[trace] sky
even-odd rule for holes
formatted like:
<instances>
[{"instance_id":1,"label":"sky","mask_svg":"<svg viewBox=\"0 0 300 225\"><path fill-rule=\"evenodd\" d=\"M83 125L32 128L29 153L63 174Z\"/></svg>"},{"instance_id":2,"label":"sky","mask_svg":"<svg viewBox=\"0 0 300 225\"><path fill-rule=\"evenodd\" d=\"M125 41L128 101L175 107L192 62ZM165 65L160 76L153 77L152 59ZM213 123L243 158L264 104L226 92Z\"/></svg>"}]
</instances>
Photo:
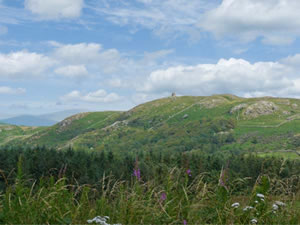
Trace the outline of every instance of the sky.
<instances>
[{"instance_id":1,"label":"sky","mask_svg":"<svg viewBox=\"0 0 300 225\"><path fill-rule=\"evenodd\" d=\"M186 95L203 96L226 93L246 97L255 97L266 96L300 98L300 0L109 0L0 0L0 118L24 114L41 114L72 109L83 109L87 111L127 110L139 104L158 98L170 96L173 91L178 95Z\"/></svg>"}]
</instances>

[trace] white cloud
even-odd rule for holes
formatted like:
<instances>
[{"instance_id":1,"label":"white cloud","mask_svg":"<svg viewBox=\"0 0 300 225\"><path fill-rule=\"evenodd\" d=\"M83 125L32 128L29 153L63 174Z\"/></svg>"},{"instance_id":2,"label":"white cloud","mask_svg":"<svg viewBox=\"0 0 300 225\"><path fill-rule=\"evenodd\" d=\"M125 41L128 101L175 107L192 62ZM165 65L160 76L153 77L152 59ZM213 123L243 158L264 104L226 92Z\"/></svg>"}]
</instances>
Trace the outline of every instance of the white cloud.
<instances>
[{"instance_id":1,"label":"white cloud","mask_svg":"<svg viewBox=\"0 0 300 225\"><path fill-rule=\"evenodd\" d=\"M90 9L94 10L103 16L109 21L120 26L129 26L134 33L141 28L145 28L153 31L156 35L170 39L184 35L188 36L191 40L197 40L206 35L202 32L212 32L219 40L223 37L237 38L243 42L250 42L261 37L263 44L280 45L287 45L292 43L300 34L299 26L300 26L300 0L220 0L216 1L206 0L142 0L124 1L120 0L110 1L101 0L89 5Z\"/></svg>"},{"instance_id":2,"label":"white cloud","mask_svg":"<svg viewBox=\"0 0 300 225\"><path fill-rule=\"evenodd\" d=\"M53 57L63 62L70 64L81 64L83 63L92 67L96 68L104 73L112 73L117 71L122 63L121 61L125 59L121 57L121 55L118 50L114 49L110 49L104 50L100 44L94 43L85 43L73 44L65 45L57 43L52 43L56 48L53 53Z\"/></svg>"},{"instance_id":3,"label":"white cloud","mask_svg":"<svg viewBox=\"0 0 300 225\"><path fill-rule=\"evenodd\" d=\"M81 15L81 11L84 5L84 1L82 0L25 0L25 8L31 11L32 13L36 14L43 19L51 19L70 18L76 18L80 16Z\"/></svg>"},{"instance_id":4,"label":"white cloud","mask_svg":"<svg viewBox=\"0 0 300 225\"><path fill-rule=\"evenodd\" d=\"M95 62L97 59L102 48L103 47L99 44L93 43L89 43L69 44L65 45L58 43L53 43L54 46L57 47L54 51L54 57L67 62L69 63L92 62L90 61Z\"/></svg>"},{"instance_id":5,"label":"white cloud","mask_svg":"<svg viewBox=\"0 0 300 225\"><path fill-rule=\"evenodd\" d=\"M55 70L55 73L61 75L62 75L69 78L79 78L88 76L88 72L85 66L83 65L70 65L68 66L60 67Z\"/></svg>"},{"instance_id":6,"label":"white cloud","mask_svg":"<svg viewBox=\"0 0 300 225\"><path fill-rule=\"evenodd\" d=\"M88 78L94 82L110 85L112 87L123 87L123 88L137 84L139 79L141 79L155 69L169 65L164 59L175 51L168 49L152 52L145 52L141 55L120 53L117 49L103 49L101 44L95 43L63 44L52 41L53 42L49 42L51 49L48 53L43 53L29 52L25 50L5 54L0 52L0 77L12 79L19 78L24 78L28 79L40 77L50 77L58 80L62 77L70 78L75 80L81 78Z\"/></svg>"},{"instance_id":7,"label":"white cloud","mask_svg":"<svg viewBox=\"0 0 300 225\"><path fill-rule=\"evenodd\" d=\"M104 75L112 75L133 76L133 74L140 76L140 75L144 75L152 69L157 68L158 64L162 64L162 60L175 51L171 49L165 49L153 52L146 52L138 57L126 54L123 54L116 49L104 49L101 44L95 43L87 43L71 44L65 45L55 42L49 42L55 48L51 56L65 65L79 65L84 64L89 71L93 71L97 74Z\"/></svg>"},{"instance_id":8,"label":"white cloud","mask_svg":"<svg viewBox=\"0 0 300 225\"><path fill-rule=\"evenodd\" d=\"M162 37L167 37L169 38L187 34L191 38L199 38L199 30L196 26L200 16L206 9L210 8L214 5L214 1L198 0L154 0L144 0L124 1L120 0L112 1L104 1L94 1L97 3L89 6L90 8L105 16L107 20L118 25L124 26L127 25L131 26L133 31L135 31L141 27L149 29L154 31L154 33Z\"/></svg>"},{"instance_id":9,"label":"white cloud","mask_svg":"<svg viewBox=\"0 0 300 225\"><path fill-rule=\"evenodd\" d=\"M108 93L104 90L102 89L100 89L94 92L90 92L86 94L84 94L77 90L75 90L69 93L62 97L61 98L62 101L65 102L81 102L100 103L109 103L119 101L121 98L118 94L114 93Z\"/></svg>"},{"instance_id":10,"label":"white cloud","mask_svg":"<svg viewBox=\"0 0 300 225\"><path fill-rule=\"evenodd\" d=\"M26 93L26 89L22 88L13 88L5 86L3 86L1 87L0 85L0 94L8 94L13 95L18 94L22 94Z\"/></svg>"},{"instance_id":11,"label":"white cloud","mask_svg":"<svg viewBox=\"0 0 300 225\"><path fill-rule=\"evenodd\" d=\"M211 32L215 34L219 38L226 36L234 37L238 37L241 41L248 42L252 41L259 37L263 37L263 43L270 44L276 44L280 45L285 44L291 44L296 38L300 36L300 32L299 28L300 24L300 0L263 0L265 1L257 0L223 0L221 4L218 7L206 12L199 23L199 27Z\"/></svg>"},{"instance_id":12,"label":"white cloud","mask_svg":"<svg viewBox=\"0 0 300 225\"><path fill-rule=\"evenodd\" d=\"M35 76L40 75L44 72L51 66L55 63L55 61L44 55L32 52L22 51L18 51L20 52L14 52L7 54L1 54L0 52L0 77L11 77L15 78L20 77L27 78L33 75Z\"/></svg>"},{"instance_id":13,"label":"white cloud","mask_svg":"<svg viewBox=\"0 0 300 225\"><path fill-rule=\"evenodd\" d=\"M299 69L287 62L297 63L295 58L290 57L279 62L261 62L251 63L245 60L232 58L228 60L224 59L219 60L216 64L201 64L194 66L181 66L173 67L163 70L157 70L153 72L148 76L147 80L142 88L138 89L139 92L150 93L177 92L182 94L207 95L225 93L231 93L243 96L261 96L265 95L278 96L300 96L300 88ZM300 64L300 56L297 59Z\"/></svg>"},{"instance_id":14,"label":"white cloud","mask_svg":"<svg viewBox=\"0 0 300 225\"><path fill-rule=\"evenodd\" d=\"M282 63L290 66L296 68L300 68L300 54L295 54L297 55L292 55L285 58L279 61Z\"/></svg>"}]
</instances>

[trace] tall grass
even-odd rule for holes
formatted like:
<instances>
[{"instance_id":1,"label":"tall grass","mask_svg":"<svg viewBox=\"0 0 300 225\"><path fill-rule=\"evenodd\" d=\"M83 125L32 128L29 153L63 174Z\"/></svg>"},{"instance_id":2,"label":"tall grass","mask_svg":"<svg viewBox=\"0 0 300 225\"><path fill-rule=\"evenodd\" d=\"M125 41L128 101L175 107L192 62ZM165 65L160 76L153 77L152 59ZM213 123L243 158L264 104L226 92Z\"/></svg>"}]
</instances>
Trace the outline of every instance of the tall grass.
<instances>
[{"instance_id":1,"label":"tall grass","mask_svg":"<svg viewBox=\"0 0 300 225\"><path fill-rule=\"evenodd\" d=\"M259 224L300 224L300 208L299 177L295 177L285 181L280 181L264 176L258 178L251 194L245 196L233 194L235 186L246 181L240 178L231 184L226 184L226 187L204 182L205 173L195 177L191 176L184 171L174 167L153 180L143 181L142 174L140 180L133 176L131 181L116 180L113 176L104 176L95 186L85 185L68 185L68 181L65 177L56 180L52 177L41 179L37 181L25 180L20 169L14 184L7 187L0 197L0 223L7 224L86 224L88 219L98 216L110 216L110 223L133 224L184 224L184 220L189 224L251 224L255 218ZM274 211L273 205L277 199L287 204ZM264 201L257 197L258 193L265 195ZM241 204L238 208L231 207L234 202ZM247 206L253 206L250 210L242 210ZM291 191L291 185L296 191Z\"/></svg>"}]
</instances>

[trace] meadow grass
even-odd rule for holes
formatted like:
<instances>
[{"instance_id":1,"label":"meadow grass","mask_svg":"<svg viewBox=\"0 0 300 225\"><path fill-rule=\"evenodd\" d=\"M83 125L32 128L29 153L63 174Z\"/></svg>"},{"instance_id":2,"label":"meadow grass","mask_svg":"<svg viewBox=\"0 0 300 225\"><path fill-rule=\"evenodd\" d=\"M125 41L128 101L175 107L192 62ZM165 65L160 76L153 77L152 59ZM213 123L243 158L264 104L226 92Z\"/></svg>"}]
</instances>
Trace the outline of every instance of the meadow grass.
<instances>
[{"instance_id":1,"label":"meadow grass","mask_svg":"<svg viewBox=\"0 0 300 225\"><path fill-rule=\"evenodd\" d=\"M203 178L207 174L201 174L195 177L183 170L174 168L167 171L163 175L149 181L143 181L143 176L139 179L133 176L131 181L116 180L111 176L105 176L95 185L70 185L65 177L56 180L52 177L36 181L24 180L20 174L13 185L9 185L1 195L0 204L0 223L7 224L86 224L87 220L99 216L110 216L110 224L212 224L250 224L256 220L258 224L300 224L300 192L292 192L287 188L290 181L280 181L264 176L260 176L252 190L247 194L235 193L235 187L244 182L244 179L238 179L229 184L217 185L218 181L214 183L205 183ZM274 210L274 205L277 200L284 202L285 206L278 206L278 209ZM262 194L265 198L259 198L257 194ZM238 203L239 207L234 207L234 203Z\"/></svg>"}]
</instances>

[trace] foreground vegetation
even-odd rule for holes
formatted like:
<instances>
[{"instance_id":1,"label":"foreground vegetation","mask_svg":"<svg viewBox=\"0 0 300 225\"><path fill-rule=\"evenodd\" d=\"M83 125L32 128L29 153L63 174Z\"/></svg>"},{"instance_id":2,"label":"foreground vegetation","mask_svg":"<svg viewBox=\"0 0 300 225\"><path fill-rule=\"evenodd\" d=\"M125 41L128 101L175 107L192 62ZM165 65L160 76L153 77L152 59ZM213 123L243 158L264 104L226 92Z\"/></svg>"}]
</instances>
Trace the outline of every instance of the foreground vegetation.
<instances>
[{"instance_id":1,"label":"foreground vegetation","mask_svg":"<svg viewBox=\"0 0 300 225\"><path fill-rule=\"evenodd\" d=\"M253 223L262 224L300 224L300 169L299 162L273 158L262 158L254 156L232 155L183 153L171 155L167 152L157 153L145 153L117 155L111 152L90 152L69 150L65 151L59 151L42 148L33 149L9 149L0 151L1 178L0 223L15 224L83 224L96 216L109 216L108 224L249 224Z\"/></svg>"},{"instance_id":2,"label":"foreground vegetation","mask_svg":"<svg viewBox=\"0 0 300 225\"><path fill-rule=\"evenodd\" d=\"M130 182L116 180L109 176L102 179L97 186L80 185L67 185L67 180L63 178L55 182L53 178L40 180L39 184L35 183L28 187L22 179L17 179L15 184L7 189L1 198L0 222L12 224L85 224L87 220L99 215L110 217L111 223L132 224L248 224L252 223L263 224L300 224L299 198L299 194L292 196L281 195L273 196L269 189L269 178L260 177L253 189L252 193L246 196L240 196L234 195L221 186L216 186L202 182L204 174L190 179L179 169L173 168L163 182L156 180L145 182L137 179ZM258 197L264 192L264 198Z\"/></svg>"}]
</instances>

